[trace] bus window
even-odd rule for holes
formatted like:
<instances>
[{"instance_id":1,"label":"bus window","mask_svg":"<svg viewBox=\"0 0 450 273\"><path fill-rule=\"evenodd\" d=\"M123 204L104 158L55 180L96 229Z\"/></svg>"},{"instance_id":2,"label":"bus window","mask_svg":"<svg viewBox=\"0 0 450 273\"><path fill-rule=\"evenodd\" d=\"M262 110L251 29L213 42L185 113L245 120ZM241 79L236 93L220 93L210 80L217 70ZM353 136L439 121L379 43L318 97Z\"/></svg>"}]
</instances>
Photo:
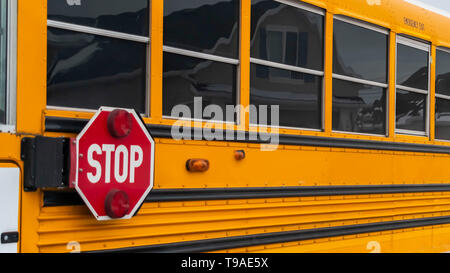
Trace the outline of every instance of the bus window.
<instances>
[{"instance_id":1,"label":"bus window","mask_svg":"<svg viewBox=\"0 0 450 273\"><path fill-rule=\"evenodd\" d=\"M0 31L1 29L0 36L0 124L7 124L7 100L8 98L7 85L7 37L8 33L7 28L7 1L0 1Z\"/></svg>"},{"instance_id":2,"label":"bus window","mask_svg":"<svg viewBox=\"0 0 450 273\"><path fill-rule=\"evenodd\" d=\"M396 129L397 133L419 135L426 135L428 132L428 101L429 79L429 57L430 45L399 36L397 39L397 63L396 108Z\"/></svg>"},{"instance_id":3,"label":"bus window","mask_svg":"<svg viewBox=\"0 0 450 273\"><path fill-rule=\"evenodd\" d=\"M389 34L387 30L362 22L353 20L346 17L335 17L333 32L334 44L333 63L333 117L332 122L334 131L382 135L386 135L387 107L386 95L388 86L387 79L388 46Z\"/></svg>"},{"instance_id":4,"label":"bus window","mask_svg":"<svg viewBox=\"0 0 450 273\"><path fill-rule=\"evenodd\" d=\"M147 74L148 52L149 0L141 0L124 1L118 0L64 1L52 0L48 2L48 49L47 72L47 106L54 107L92 109L97 109L101 106L132 108L141 113L147 113Z\"/></svg>"},{"instance_id":5,"label":"bus window","mask_svg":"<svg viewBox=\"0 0 450 273\"><path fill-rule=\"evenodd\" d=\"M237 67L239 63L239 24L240 0L193 0L189 1L169 0L164 0L164 18L163 95L163 113L164 117L170 117L175 106L180 104L188 106L194 114L194 97L201 97L203 108L211 104L218 105L225 113L226 105L236 105L237 73Z\"/></svg>"},{"instance_id":6,"label":"bus window","mask_svg":"<svg viewBox=\"0 0 450 273\"><path fill-rule=\"evenodd\" d=\"M381 87L349 81L334 79L333 82L333 130L338 131L344 131L371 134L377 134L382 135L386 134L386 89Z\"/></svg>"},{"instance_id":7,"label":"bus window","mask_svg":"<svg viewBox=\"0 0 450 273\"><path fill-rule=\"evenodd\" d=\"M436 139L446 140L450 140L450 49L437 49L436 54L436 119L435 123Z\"/></svg>"},{"instance_id":8,"label":"bus window","mask_svg":"<svg viewBox=\"0 0 450 273\"><path fill-rule=\"evenodd\" d=\"M313 129L318 130L322 129L322 88L324 60L324 12L320 9L294 1L252 0L251 37L250 103L258 107L262 105L279 105L279 127ZM270 119L264 121L262 117L251 117L252 123L267 124Z\"/></svg>"},{"instance_id":9,"label":"bus window","mask_svg":"<svg viewBox=\"0 0 450 273\"><path fill-rule=\"evenodd\" d=\"M146 37L149 36L149 0L87 0L48 0L48 19L51 20L102 29L137 35Z\"/></svg>"},{"instance_id":10,"label":"bus window","mask_svg":"<svg viewBox=\"0 0 450 273\"><path fill-rule=\"evenodd\" d=\"M0 1L0 132L15 132L16 116L16 94L17 72L17 62L16 58L17 54L17 0L10 1Z\"/></svg>"}]
</instances>

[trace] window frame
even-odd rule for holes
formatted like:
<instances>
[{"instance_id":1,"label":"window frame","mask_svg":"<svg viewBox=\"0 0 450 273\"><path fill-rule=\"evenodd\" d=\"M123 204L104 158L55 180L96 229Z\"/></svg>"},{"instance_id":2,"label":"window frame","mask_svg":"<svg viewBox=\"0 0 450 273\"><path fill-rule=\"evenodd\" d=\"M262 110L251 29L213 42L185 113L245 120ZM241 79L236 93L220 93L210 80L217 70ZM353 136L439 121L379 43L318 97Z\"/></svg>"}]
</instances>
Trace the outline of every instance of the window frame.
<instances>
[{"instance_id":1,"label":"window frame","mask_svg":"<svg viewBox=\"0 0 450 273\"><path fill-rule=\"evenodd\" d=\"M439 94L435 87L435 106L437 103L436 104L437 99L442 99L450 102L450 97L449 95L445 95ZM450 57L450 48L443 47L439 46L436 47L436 54L437 52L438 50L448 54L449 54ZM436 141L445 142L450 142L450 139L440 139L436 137L435 138ZM435 53L436 59L434 62L436 66L436 71L435 76L436 78L438 74L437 71L437 53L436 55ZM436 118L435 120L435 132L436 130ZM435 117L436 115L436 107L435 109ZM436 79L433 79L436 81L437 77Z\"/></svg>"},{"instance_id":2,"label":"window frame","mask_svg":"<svg viewBox=\"0 0 450 273\"><path fill-rule=\"evenodd\" d=\"M169 116L167 115L162 115L162 120L178 120L198 122L206 122L218 124L233 125L242 125L240 119L241 111L240 107L236 108L241 102L240 98L241 94L240 85L241 87L241 76L240 78L241 70L241 43L242 45L241 36L241 31L240 27L242 20L242 7L243 6L239 5L239 16L237 21L238 27L238 45L237 43L238 50L238 54L237 59L206 53L170 46L166 46L163 42L163 47L162 54L167 53L175 54L179 55L222 63L236 66L236 76L235 74L236 82L236 95L235 93L236 98L234 102L235 103L236 115L237 118L233 121L227 121L225 115L223 121L217 120L204 119L203 117L200 119L193 117L189 118ZM162 94L164 97L164 86L162 89ZM164 27L163 29L163 37L164 35ZM242 0L239 0L240 4ZM163 66L164 64L164 58L163 60ZM161 103L162 108L164 107Z\"/></svg>"},{"instance_id":3,"label":"window frame","mask_svg":"<svg viewBox=\"0 0 450 273\"><path fill-rule=\"evenodd\" d=\"M6 107L5 111L6 115L6 124L0 124L0 132L15 133L16 129L17 107L17 0L12 0L7 2L7 47L6 80Z\"/></svg>"},{"instance_id":4,"label":"window frame","mask_svg":"<svg viewBox=\"0 0 450 273\"><path fill-rule=\"evenodd\" d=\"M321 124L320 129L284 126L275 126L271 125L268 127L275 129L281 129L303 131L322 132L326 129L324 128L325 122L325 68L326 62L325 53L326 35L325 31L326 23L326 10L306 3L293 0L272 0L289 6L320 15L323 17L324 26L323 39L323 67L323 71L316 70L280 63L264 60L256 58L250 57L250 65L253 64L265 66L274 68L279 69L322 77L321 92L321 115L320 122ZM250 122L249 127L257 128L260 127L266 127L269 125L257 124ZM251 91L249 88L249 96Z\"/></svg>"},{"instance_id":5,"label":"window frame","mask_svg":"<svg viewBox=\"0 0 450 273\"><path fill-rule=\"evenodd\" d=\"M397 90L400 89L400 90L428 96L426 100L425 127L425 132L412 130L400 129L397 128L396 115L395 118L395 134L403 135L416 136L428 137L430 134L430 116L431 94L430 90L431 84L431 66L432 62L431 49L431 43L424 41L418 41L413 38L406 37L401 35L396 35L395 54L395 116L396 114ZM397 83L398 79L398 44L410 47L427 52L428 54L428 83L427 90L424 90L400 85Z\"/></svg>"},{"instance_id":6,"label":"window frame","mask_svg":"<svg viewBox=\"0 0 450 273\"><path fill-rule=\"evenodd\" d=\"M132 34L115 31L93 27L53 20L47 19L47 28L51 27L56 29L77 32L81 33L122 40L146 44L146 60L145 99L145 112L140 114L141 116L150 117L150 109L151 105L150 98L151 62L151 31L149 31L149 35L148 37ZM46 104L46 110L53 110L72 111L94 113L98 111L98 109L94 109L74 107L58 106ZM149 6L148 10L149 14L149 24L151 24L151 0L148 0ZM149 30L152 28L149 25Z\"/></svg>"},{"instance_id":7,"label":"window frame","mask_svg":"<svg viewBox=\"0 0 450 273\"><path fill-rule=\"evenodd\" d=\"M387 36L387 49L386 64L387 62L386 71L386 83L382 83L374 81L356 78L354 77L343 75L332 72L332 79L335 79L348 82L367 85L381 88L385 89L386 97L386 101L385 130L384 134L375 134L356 132L351 132L331 129L333 133L337 133L346 134L367 136L384 137L389 137L389 118L390 112L389 112L390 70L389 61L390 63L390 43L389 43L391 34L389 29L384 28L370 23L342 15L333 15L333 21L337 20L373 31L383 34ZM333 31L333 39L334 37L334 29Z\"/></svg>"}]
</instances>

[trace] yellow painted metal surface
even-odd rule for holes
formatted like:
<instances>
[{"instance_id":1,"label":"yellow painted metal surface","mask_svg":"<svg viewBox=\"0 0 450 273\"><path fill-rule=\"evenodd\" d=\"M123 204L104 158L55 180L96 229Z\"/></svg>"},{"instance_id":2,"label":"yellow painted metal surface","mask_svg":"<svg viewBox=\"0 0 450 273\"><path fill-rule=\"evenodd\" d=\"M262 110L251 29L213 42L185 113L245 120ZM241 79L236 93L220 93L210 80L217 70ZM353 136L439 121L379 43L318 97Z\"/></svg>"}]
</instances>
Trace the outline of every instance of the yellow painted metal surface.
<instances>
[{"instance_id":1,"label":"yellow painted metal surface","mask_svg":"<svg viewBox=\"0 0 450 273\"><path fill-rule=\"evenodd\" d=\"M99 250L273 232L450 215L450 195L446 193L432 193L263 199L184 202L146 203L135 218L127 221L97 222L85 206L43 207L43 193L39 192L21 192L20 241L20 252L69 252L68 243L79 242L82 250ZM431 42L433 60L437 46L450 46L450 37L444 30L450 28L450 19L399 0L366 1L362 0L304 0L326 10L324 98L324 130L320 132L281 129L280 133L289 134L428 144L450 145L446 142L434 141L434 89L435 61L431 66L431 128L429 137L395 135L395 38L399 33L413 36ZM155 189L187 188L309 186L450 183L450 173L446 168L450 163L450 155L291 146L281 146L274 152L261 152L259 144L242 144L229 142L179 141L157 138L155 176ZM332 90L333 14L345 15L390 29L389 98L388 136L382 137L332 133ZM17 134L0 133L0 163L13 163L22 168L23 164L20 158L20 140L26 136L42 135L58 137L74 135L59 133L44 133L44 119L48 116L89 119L94 113L46 109L46 0L18 0L17 113ZM378 248L378 244L369 242L378 242L382 252L441 252L450 250L449 225L375 233L230 250L244 252L368 252ZM144 118L145 123L171 125L175 121L162 118L163 12L163 1L151 1L150 92L150 117ZM249 104L250 36L251 0L241 0L239 87L239 102L244 106ZM187 173L184 167L186 159L195 158L209 158L212 167L206 174ZM245 149L248 158L240 162L234 160L233 151L237 149ZM248 116L240 114L240 124L230 127L250 129ZM424 28L415 28L405 24L405 18L419 22Z\"/></svg>"},{"instance_id":2,"label":"yellow painted metal surface","mask_svg":"<svg viewBox=\"0 0 450 273\"><path fill-rule=\"evenodd\" d=\"M297 242L292 242L280 244L275 244L227 250L226 253L437 253L448 252L450 244L450 225L435 226L397 230L393 231L376 232L347 236L343 236Z\"/></svg>"},{"instance_id":3,"label":"yellow painted metal surface","mask_svg":"<svg viewBox=\"0 0 450 273\"><path fill-rule=\"evenodd\" d=\"M42 209L38 219L39 250L43 252L55 252L66 251L67 243L74 241L79 242L83 251L87 251L114 248L188 241L275 232L360 224L450 215L450 194L418 194L406 195L401 194L370 196L292 198L216 201L159 203L146 203L132 221L97 222L86 207L50 207Z\"/></svg>"},{"instance_id":4,"label":"yellow painted metal surface","mask_svg":"<svg viewBox=\"0 0 450 273\"><path fill-rule=\"evenodd\" d=\"M232 148L226 143L217 142L211 143L200 141L185 141L181 143L170 140L161 139L157 145L155 188L162 188L245 187L315 186L344 185L403 184L438 184L450 181L450 172L441 166L450 166L450 157L446 155L439 155L420 153L377 151L336 148L324 148L289 146L281 145L276 152L261 152L259 145L253 144L243 145L236 144ZM207 173L190 173L184 170L185 161L189 158L206 158L210 160L211 167ZM242 161L235 161L233 153L237 149L246 149L246 159Z\"/></svg>"}]
</instances>

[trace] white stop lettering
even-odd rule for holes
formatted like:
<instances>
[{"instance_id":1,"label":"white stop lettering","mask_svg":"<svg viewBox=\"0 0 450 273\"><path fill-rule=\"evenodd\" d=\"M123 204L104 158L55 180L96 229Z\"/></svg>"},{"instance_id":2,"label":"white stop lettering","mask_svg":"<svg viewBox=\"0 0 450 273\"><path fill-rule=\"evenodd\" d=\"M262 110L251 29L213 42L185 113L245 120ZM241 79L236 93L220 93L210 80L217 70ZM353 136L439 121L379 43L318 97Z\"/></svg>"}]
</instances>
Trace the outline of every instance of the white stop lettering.
<instances>
[{"instance_id":1,"label":"white stop lettering","mask_svg":"<svg viewBox=\"0 0 450 273\"><path fill-rule=\"evenodd\" d=\"M88 181L94 184L97 183L104 177L104 183L111 183L111 175L114 175L115 180L119 183L124 183L128 179L130 183L134 183L135 179L136 169L142 165L143 161L143 151L141 147L137 145L131 145L129 151L126 146L122 145L116 146L112 144L103 144L101 148L99 144L93 144L88 147L87 161L90 166L95 169L95 172L88 172L87 175ZM94 159L94 154L101 158L101 160Z\"/></svg>"}]
</instances>

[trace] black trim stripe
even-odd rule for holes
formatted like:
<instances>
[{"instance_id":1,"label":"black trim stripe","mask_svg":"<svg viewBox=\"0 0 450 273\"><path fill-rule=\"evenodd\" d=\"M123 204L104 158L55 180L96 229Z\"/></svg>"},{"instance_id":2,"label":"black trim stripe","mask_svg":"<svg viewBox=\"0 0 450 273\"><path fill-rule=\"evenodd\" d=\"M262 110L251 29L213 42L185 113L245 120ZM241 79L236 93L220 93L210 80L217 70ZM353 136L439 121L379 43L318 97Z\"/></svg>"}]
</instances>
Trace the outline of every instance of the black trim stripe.
<instances>
[{"instance_id":1,"label":"black trim stripe","mask_svg":"<svg viewBox=\"0 0 450 273\"><path fill-rule=\"evenodd\" d=\"M184 242L156 245L137 247L97 251L93 252L114 253L180 253L203 252L223 250L237 248L299 241L333 237L368 233L429 226L446 224L450 223L450 216L444 216L442 217L436 217L417 219L383 222L333 227L291 231L239 236L223 238Z\"/></svg>"},{"instance_id":2,"label":"black trim stripe","mask_svg":"<svg viewBox=\"0 0 450 273\"><path fill-rule=\"evenodd\" d=\"M365 186L361 185L353 186L291 187L242 188L221 188L199 189L156 189L151 192L144 201L149 202L191 201L213 200L247 199L268 198L298 197L317 196L357 195L374 194L412 193L425 192L450 192L450 184L431 184L409 185L401 184L403 185L369 185ZM45 191L44 194L44 207L57 206L82 205L83 202L76 192Z\"/></svg>"},{"instance_id":3,"label":"black trim stripe","mask_svg":"<svg viewBox=\"0 0 450 273\"><path fill-rule=\"evenodd\" d=\"M45 120L45 130L48 132L54 132L75 133L80 133L90 120L84 119L65 118L55 117L46 117Z\"/></svg>"},{"instance_id":4,"label":"black trim stripe","mask_svg":"<svg viewBox=\"0 0 450 273\"><path fill-rule=\"evenodd\" d=\"M280 134L278 137L280 145L289 145L308 146L334 148L346 148L359 149L378 150L427 153L450 154L450 146L446 146L421 144L394 142L351 139L340 138L322 137L295 135ZM54 117L46 117L45 124L47 132L56 132L79 133L89 121L84 119L77 119ZM253 139L248 132L233 131L229 134L234 135L233 142L254 143L269 143L272 138L267 137L267 141L259 138ZM172 138L171 130L172 126L146 124L153 137L160 138ZM192 130L192 135L194 135L196 130L202 130L198 128L188 128ZM217 130L224 133L225 137L229 131ZM246 136L241 140L237 137L242 135Z\"/></svg>"}]
</instances>

